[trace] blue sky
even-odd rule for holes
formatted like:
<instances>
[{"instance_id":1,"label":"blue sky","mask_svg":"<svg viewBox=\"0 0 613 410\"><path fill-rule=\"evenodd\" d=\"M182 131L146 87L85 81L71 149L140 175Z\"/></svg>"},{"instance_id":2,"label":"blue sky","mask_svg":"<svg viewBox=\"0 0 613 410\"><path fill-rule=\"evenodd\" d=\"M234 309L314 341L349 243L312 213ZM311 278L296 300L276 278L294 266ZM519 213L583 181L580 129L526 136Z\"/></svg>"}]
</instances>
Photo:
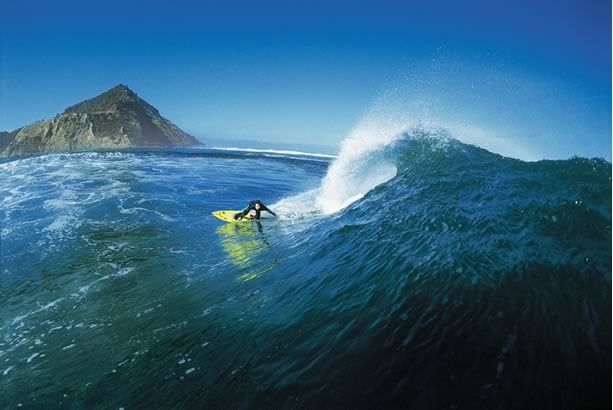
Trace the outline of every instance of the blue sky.
<instances>
[{"instance_id":1,"label":"blue sky","mask_svg":"<svg viewBox=\"0 0 613 410\"><path fill-rule=\"evenodd\" d=\"M3 4L3 24L0 28L0 130L9 130L55 114L74 103L97 94L118 83L127 84L179 126L204 140L226 138L336 145L375 108L385 116L449 128L452 133L464 134L467 140L510 155L528 158L566 158L573 155L611 157L611 2L598 0L526 1L445 1L227 2L146 1L49 2L6 0Z\"/></svg>"}]
</instances>

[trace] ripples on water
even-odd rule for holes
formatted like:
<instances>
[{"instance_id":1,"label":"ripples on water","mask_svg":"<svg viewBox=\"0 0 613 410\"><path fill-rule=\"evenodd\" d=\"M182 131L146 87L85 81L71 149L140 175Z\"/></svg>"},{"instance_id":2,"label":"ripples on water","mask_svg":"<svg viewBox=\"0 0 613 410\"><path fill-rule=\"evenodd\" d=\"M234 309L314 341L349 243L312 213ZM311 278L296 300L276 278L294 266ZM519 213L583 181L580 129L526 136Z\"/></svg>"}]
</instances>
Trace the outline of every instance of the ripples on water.
<instances>
[{"instance_id":1,"label":"ripples on water","mask_svg":"<svg viewBox=\"0 0 613 410\"><path fill-rule=\"evenodd\" d=\"M532 163L509 160L460 143L434 144L431 140L405 138L367 160L393 162L398 175L333 215L322 213L318 188L330 162L296 155L207 151L102 153L55 155L0 163L2 214L2 273L0 287L0 375L2 383L1 407L79 407L332 408L597 408L610 406L611 366L611 165L605 161L580 159ZM237 208L258 197L280 213L281 219L242 225L224 224L209 215L212 210ZM377 167L360 164L362 172L377 172Z\"/></svg>"}]
</instances>

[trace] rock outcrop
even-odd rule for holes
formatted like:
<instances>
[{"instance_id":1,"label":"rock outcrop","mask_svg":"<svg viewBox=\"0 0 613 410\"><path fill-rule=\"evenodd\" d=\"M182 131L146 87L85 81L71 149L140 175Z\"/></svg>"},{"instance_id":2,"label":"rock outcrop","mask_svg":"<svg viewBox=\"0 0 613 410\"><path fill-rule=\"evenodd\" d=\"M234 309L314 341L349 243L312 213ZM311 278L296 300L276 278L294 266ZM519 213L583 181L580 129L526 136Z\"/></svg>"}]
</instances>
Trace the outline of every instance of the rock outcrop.
<instances>
[{"instance_id":1,"label":"rock outcrop","mask_svg":"<svg viewBox=\"0 0 613 410\"><path fill-rule=\"evenodd\" d=\"M0 132L0 151L3 156L11 156L41 154L51 152L81 151L101 149L144 147L183 146L202 145L196 138L186 133L174 124L161 116L158 110L139 97L125 85L120 84L94 98L73 105L51 119L40 121L10 132Z\"/></svg>"}]
</instances>

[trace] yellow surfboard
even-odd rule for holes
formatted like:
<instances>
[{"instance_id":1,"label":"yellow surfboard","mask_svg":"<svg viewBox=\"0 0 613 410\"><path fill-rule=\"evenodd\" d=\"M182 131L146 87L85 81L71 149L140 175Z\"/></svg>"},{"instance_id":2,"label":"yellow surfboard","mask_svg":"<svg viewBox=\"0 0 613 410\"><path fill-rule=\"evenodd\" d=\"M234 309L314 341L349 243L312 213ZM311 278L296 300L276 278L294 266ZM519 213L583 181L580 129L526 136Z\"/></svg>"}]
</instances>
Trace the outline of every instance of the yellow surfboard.
<instances>
[{"instance_id":1,"label":"yellow surfboard","mask_svg":"<svg viewBox=\"0 0 613 410\"><path fill-rule=\"evenodd\" d=\"M212 215L225 222L232 223L243 223L251 221L250 215L248 214L240 220L235 220L234 215L242 210L220 210L212 212Z\"/></svg>"}]
</instances>

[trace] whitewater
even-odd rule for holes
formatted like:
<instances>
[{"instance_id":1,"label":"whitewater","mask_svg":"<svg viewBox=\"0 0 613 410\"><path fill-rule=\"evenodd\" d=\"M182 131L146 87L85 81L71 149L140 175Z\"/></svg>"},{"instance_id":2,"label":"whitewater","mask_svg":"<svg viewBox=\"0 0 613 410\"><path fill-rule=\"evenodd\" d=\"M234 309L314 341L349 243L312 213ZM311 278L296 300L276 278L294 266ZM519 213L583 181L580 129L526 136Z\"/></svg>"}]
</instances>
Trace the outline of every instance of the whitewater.
<instances>
[{"instance_id":1,"label":"whitewater","mask_svg":"<svg viewBox=\"0 0 613 410\"><path fill-rule=\"evenodd\" d=\"M363 122L343 141L337 156L289 151L229 148L141 150L55 154L0 162L1 245L0 290L0 408L433 408L603 408L611 383L611 164L603 159L573 158L566 160L528 162L506 157L458 140L452 131L416 124ZM239 209L252 199L261 199L280 217L241 225L225 224L210 215L216 209Z\"/></svg>"}]
</instances>

